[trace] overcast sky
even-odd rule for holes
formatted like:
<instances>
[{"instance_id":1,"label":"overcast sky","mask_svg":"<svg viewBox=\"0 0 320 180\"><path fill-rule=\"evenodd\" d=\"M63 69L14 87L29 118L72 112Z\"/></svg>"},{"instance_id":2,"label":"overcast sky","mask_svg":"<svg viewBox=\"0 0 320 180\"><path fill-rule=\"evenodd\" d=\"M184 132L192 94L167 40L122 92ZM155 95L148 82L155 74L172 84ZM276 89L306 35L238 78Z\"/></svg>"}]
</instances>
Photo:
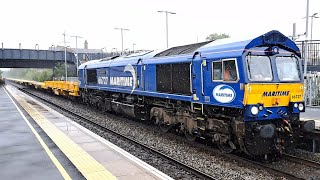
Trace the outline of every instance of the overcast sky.
<instances>
[{"instance_id":1,"label":"overcast sky","mask_svg":"<svg viewBox=\"0 0 320 180\"><path fill-rule=\"evenodd\" d=\"M306 0L219 0L101 0L6 0L2 0L0 13L1 17L0 42L4 43L4 48L18 48L21 42L23 48L34 48L35 44L39 44L41 49L47 49L52 45L62 45L64 30L69 35L78 35L85 38L78 40L78 46L83 47L84 40L88 40L89 48L99 48L106 47L108 52L113 48L121 49L121 38L120 31L113 29L117 27L123 27L131 30L124 32L124 48L132 49L132 43L136 44L135 49L162 49L166 47L165 23L165 14L156 12L160 10L175 11L176 15L169 15L169 46L174 46L204 41L206 36L211 33L225 33L236 38L252 35L260 35L271 30L278 30L287 35L292 35L292 23L297 22L297 34L305 33L305 22L303 18L306 14ZM310 0L310 15L317 12L320 14L320 0ZM313 39L320 39L320 19L314 19ZM75 38L66 37L70 46L75 48Z\"/></svg>"}]
</instances>

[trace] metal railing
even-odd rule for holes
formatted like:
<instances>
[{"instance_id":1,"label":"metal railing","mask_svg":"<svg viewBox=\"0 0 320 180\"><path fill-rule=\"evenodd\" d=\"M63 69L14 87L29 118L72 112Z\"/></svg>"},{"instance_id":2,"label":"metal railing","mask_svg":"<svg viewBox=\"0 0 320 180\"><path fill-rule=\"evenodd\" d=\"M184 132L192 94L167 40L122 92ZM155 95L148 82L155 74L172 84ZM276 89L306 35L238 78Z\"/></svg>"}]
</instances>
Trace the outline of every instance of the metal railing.
<instances>
[{"instance_id":1,"label":"metal railing","mask_svg":"<svg viewBox=\"0 0 320 180\"><path fill-rule=\"evenodd\" d=\"M312 40L307 42L307 51L308 65L320 65L320 40ZM300 48L302 56L303 61L304 60L305 42L303 41L297 41L296 43L299 48Z\"/></svg>"},{"instance_id":2,"label":"metal railing","mask_svg":"<svg viewBox=\"0 0 320 180\"><path fill-rule=\"evenodd\" d=\"M307 42L307 57L308 61L307 65L308 69L306 80L305 89L305 99L306 105L311 106L320 106L320 74L319 70L320 62L320 40L311 40ZM301 51L302 58L303 62L305 58L304 50L305 52L305 41L297 41L296 43L298 47L299 47Z\"/></svg>"},{"instance_id":3,"label":"metal railing","mask_svg":"<svg viewBox=\"0 0 320 180\"><path fill-rule=\"evenodd\" d=\"M320 72L312 72L314 73L309 72L307 75L306 83L305 88L306 93L305 94L306 98L305 96L306 105L311 106L320 106Z\"/></svg>"}]
</instances>

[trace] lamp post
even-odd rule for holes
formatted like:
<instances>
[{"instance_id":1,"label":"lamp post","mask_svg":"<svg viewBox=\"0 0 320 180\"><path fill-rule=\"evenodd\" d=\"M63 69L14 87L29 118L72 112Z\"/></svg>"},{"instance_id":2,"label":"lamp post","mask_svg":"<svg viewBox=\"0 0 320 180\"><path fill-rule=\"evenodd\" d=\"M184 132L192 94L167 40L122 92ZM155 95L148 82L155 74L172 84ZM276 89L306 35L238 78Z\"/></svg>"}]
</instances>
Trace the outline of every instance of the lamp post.
<instances>
[{"instance_id":1,"label":"lamp post","mask_svg":"<svg viewBox=\"0 0 320 180\"><path fill-rule=\"evenodd\" d=\"M78 38L84 38L80 36L75 35L77 36L71 36L69 37L74 37L76 40L76 58L77 64L76 62L77 68L77 77L78 75L78 70L79 62L78 55L78 51L77 42Z\"/></svg>"},{"instance_id":2,"label":"lamp post","mask_svg":"<svg viewBox=\"0 0 320 180\"><path fill-rule=\"evenodd\" d=\"M101 59L104 58L103 55L103 50L105 49L106 50L104 46L102 49L101 47Z\"/></svg>"},{"instance_id":3,"label":"lamp post","mask_svg":"<svg viewBox=\"0 0 320 180\"><path fill-rule=\"evenodd\" d=\"M130 54L130 50L131 49L127 48L124 50L124 54L126 54L127 49L128 50L128 54Z\"/></svg>"},{"instance_id":4,"label":"lamp post","mask_svg":"<svg viewBox=\"0 0 320 180\"><path fill-rule=\"evenodd\" d=\"M116 30L120 30L121 32L121 39L122 49L122 53L123 51L123 31L129 31L129 29L121 28L113 28Z\"/></svg>"},{"instance_id":5,"label":"lamp post","mask_svg":"<svg viewBox=\"0 0 320 180\"><path fill-rule=\"evenodd\" d=\"M304 84L306 88L307 78L307 58L308 60L307 55L308 55L307 53L308 33L308 27L309 11L309 0L307 0L306 14L305 19L306 17L306 28L305 35L304 50ZM303 92L305 92L304 94L305 102L306 100L306 91Z\"/></svg>"},{"instance_id":6,"label":"lamp post","mask_svg":"<svg viewBox=\"0 0 320 180\"><path fill-rule=\"evenodd\" d=\"M66 38L65 40L66 36L66 34L65 31L62 35L64 36L64 42L63 40L65 53L64 59L65 61L65 81L67 81L67 67L66 54L67 50L66 43Z\"/></svg>"},{"instance_id":7,"label":"lamp post","mask_svg":"<svg viewBox=\"0 0 320 180\"><path fill-rule=\"evenodd\" d=\"M314 13L311 17L310 15L311 19L311 39L312 41L313 29L313 19L316 18L320 18L317 16L315 16L319 13Z\"/></svg>"},{"instance_id":8,"label":"lamp post","mask_svg":"<svg viewBox=\"0 0 320 180\"><path fill-rule=\"evenodd\" d=\"M168 49L168 14L175 14L177 13L166 11L157 11L160 13L165 13L166 15L166 43Z\"/></svg>"},{"instance_id":9,"label":"lamp post","mask_svg":"<svg viewBox=\"0 0 320 180\"><path fill-rule=\"evenodd\" d=\"M134 46L137 44L133 43L133 49L132 50L134 54Z\"/></svg>"},{"instance_id":10,"label":"lamp post","mask_svg":"<svg viewBox=\"0 0 320 180\"><path fill-rule=\"evenodd\" d=\"M112 51L115 49L117 53L117 48L112 48L111 52L112 54L113 56L113 52Z\"/></svg>"}]
</instances>

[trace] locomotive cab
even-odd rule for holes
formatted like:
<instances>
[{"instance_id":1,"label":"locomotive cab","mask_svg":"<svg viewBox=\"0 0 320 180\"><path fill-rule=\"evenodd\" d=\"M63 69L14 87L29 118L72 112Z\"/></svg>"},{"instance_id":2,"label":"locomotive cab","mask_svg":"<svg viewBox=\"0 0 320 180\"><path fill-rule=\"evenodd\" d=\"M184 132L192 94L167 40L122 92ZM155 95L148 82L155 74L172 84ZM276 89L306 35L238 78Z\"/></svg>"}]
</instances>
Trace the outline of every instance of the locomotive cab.
<instances>
[{"instance_id":1,"label":"locomotive cab","mask_svg":"<svg viewBox=\"0 0 320 180\"><path fill-rule=\"evenodd\" d=\"M208 51L209 48L204 47L200 49L201 53L194 61L194 69L200 69L200 72L193 72L200 74L200 78L194 77L193 87L201 87L194 90L194 100L201 100L207 104L204 107L204 113L210 118L214 119L222 116L233 120L225 121L233 133L233 138L224 136L222 132L214 133L214 136L227 137L223 141L233 147L235 143L245 152L252 155L272 154L281 152L287 147L292 147L297 137L304 131L312 131L314 128L314 121L308 121L304 122L300 121L300 113L305 111L305 104L303 100L304 89L301 56L299 49L293 42L278 31L272 31L252 40L225 44L217 42L213 42L215 51ZM241 139L242 137L243 141L238 141L234 139ZM215 120L210 121L215 124Z\"/></svg>"},{"instance_id":2,"label":"locomotive cab","mask_svg":"<svg viewBox=\"0 0 320 180\"><path fill-rule=\"evenodd\" d=\"M282 151L285 147L290 147L295 142L294 138L299 136L299 132L304 131L312 131L314 128L314 121L300 122L300 112L305 112L305 104L303 100L304 87L303 82L301 59L299 53L286 48L280 44L253 48L246 51L243 56L243 60L246 68L246 79L247 83L245 83L243 104L245 105L244 116L244 121L247 122L247 134L252 138L246 138L248 152L251 146L255 145L255 151L250 153L256 154L260 154L267 151L274 151L270 147L274 147L278 150ZM269 147L266 151L265 147Z\"/></svg>"}]
</instances>

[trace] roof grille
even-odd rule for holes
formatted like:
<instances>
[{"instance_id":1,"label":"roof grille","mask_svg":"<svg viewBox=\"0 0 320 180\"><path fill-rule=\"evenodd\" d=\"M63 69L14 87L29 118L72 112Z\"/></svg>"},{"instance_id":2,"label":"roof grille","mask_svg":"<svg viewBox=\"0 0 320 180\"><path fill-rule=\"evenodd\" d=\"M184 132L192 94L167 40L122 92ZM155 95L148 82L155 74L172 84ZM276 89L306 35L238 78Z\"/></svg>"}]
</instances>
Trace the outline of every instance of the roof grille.
<instances>
[{"instance_id":1,"label":"roof grille","mask_svg":"<svg viewBox=\"0 0 320 180\"><path fill-rule=\"evenodd\" d=\"M174 55L186 54L194 52L194 51L200 47L205 45L213 41L207 41L205 42L198 43L186 45L174 47L171 48L161 52L155 55L154 57L173 56Z\"/></svg>"}]
</instances>

